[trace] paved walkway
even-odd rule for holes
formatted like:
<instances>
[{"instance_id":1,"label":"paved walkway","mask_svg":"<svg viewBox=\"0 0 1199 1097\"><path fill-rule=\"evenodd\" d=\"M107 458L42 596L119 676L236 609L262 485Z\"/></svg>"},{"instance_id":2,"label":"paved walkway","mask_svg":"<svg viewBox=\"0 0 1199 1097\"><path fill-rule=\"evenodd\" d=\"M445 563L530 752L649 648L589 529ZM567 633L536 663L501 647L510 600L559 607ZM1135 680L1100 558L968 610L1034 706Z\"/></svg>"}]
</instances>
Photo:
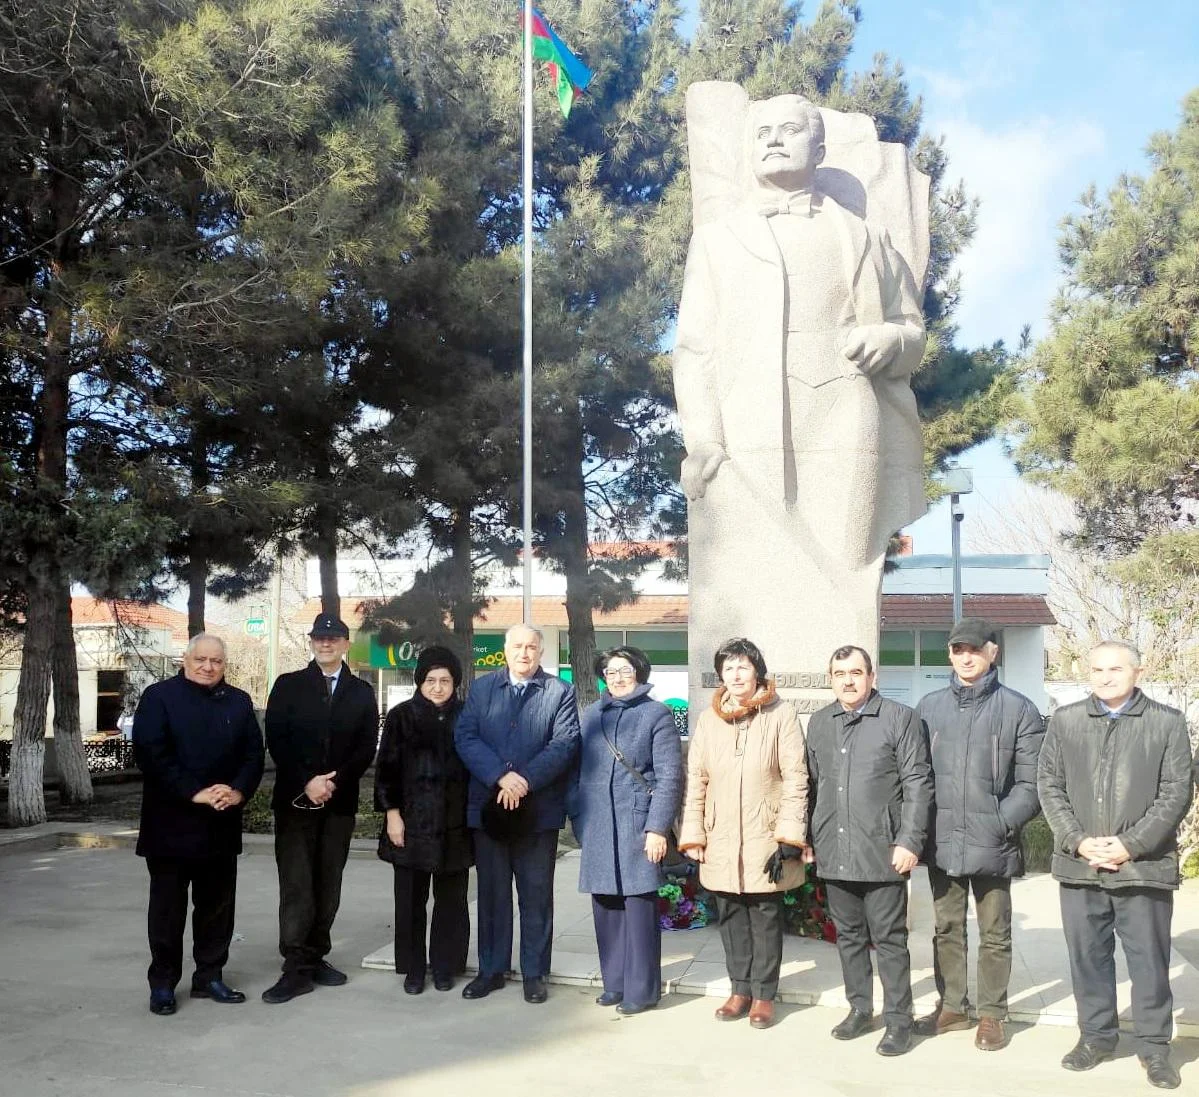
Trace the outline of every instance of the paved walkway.
<instances>
[{"instance_id":1,"label":"paved walkway","mask_svg":"<svg viewBox=\"0 0 1199 1097\"><path fill-rule=\"evenodd\" d=\"M1049 875L1036 875L1013 883L1013 969L1009 992L1010 1017L1019 1022L1073 1026L1077 1023L1058 909L1058 887ZM555 930L551 982L592 988L602 986L588 897L577 892L579 852L573 851L560 858L555 881ZM725 997L730 991L721 944L714 926L663 934L663 978L667 993ZM788 1003L844 1008L843 984L835 945L789 936L785 937L779 999ZM917 1015L930 1011L936 1000L932 963L932 905L924 869L913 873L910 943L913 983ZM1171 972L1176 1005L1176 1023L1179 1034L1199 1038L1199 971L1176 947ZM1177 894L1175 932L1199 940L1199 887L1190 884ZM393 947L389 942L363 959L363 967L394 970ZM1117 949L1118 997L1123 1016L1127 1016L1130 986L1122 952ZM876 981L876 1009L882 1010L881 988ZM972 914L968 932L972 941L978 941Z\"/></svg>"},{"instance_id":2,"label":"paved walkway","mask_svg":"<svg viewBox=\"0 0 1199 1097\"><path fill-rule=\"evenodd\" d=\"M670 994L657 1011L627 1019L593 1005L594 989L553 986L548 1007L527 1006L514 986L479 1002L465 1002L458 993L407 996L395 975L353 968L391 933L391 875L363 842L348 866L331 959L351 972L348 987L319 990L285 1006L267 1007L256 998L276 977L277 886L269 839L250 839L239 869L238 920L226 976L252 997L243 1007L182 999L175 1018L153 1018L146 1009L145 868L129 849L128 828L72 825L22 833L0 832L0 1093L28 1097L287 1097L395 1097L486 1093L490 1097L607 1097L624 1092L666 1097L737 1091L835 1097L957 1097L1121 1097L1152 1092L1130 1047L1088 1075L1071 1075L1058 1066L1075 1033L1052 1025L1015 1026L1013 1043L1001 1054L978 1053L968 1032L920 1042L901 1061L884 1060L872 1052L878 1034L845 1045L829 1039L828 1031L845 1013L826 958L836 952L815 942L793 942L816 955L791 954L788 978L832 996L835 1007L783 1005L777 1026L765 1033L711 1019L712 1002L694 994ZM592 979L584 944L590 933L580 898L572 898L573 864L567 858L560 867L558 956L581 958L574 978ZM704 930L666 937L676 980L699 961L675 950L703 951ZM1179 1039L1172 1053L1183 1070L1183 1092L1199 1092L1199 1040ZM1184 890L1177 924L1183 938L1199 934L1193 897Z\"/></svg>"}]
</instances>

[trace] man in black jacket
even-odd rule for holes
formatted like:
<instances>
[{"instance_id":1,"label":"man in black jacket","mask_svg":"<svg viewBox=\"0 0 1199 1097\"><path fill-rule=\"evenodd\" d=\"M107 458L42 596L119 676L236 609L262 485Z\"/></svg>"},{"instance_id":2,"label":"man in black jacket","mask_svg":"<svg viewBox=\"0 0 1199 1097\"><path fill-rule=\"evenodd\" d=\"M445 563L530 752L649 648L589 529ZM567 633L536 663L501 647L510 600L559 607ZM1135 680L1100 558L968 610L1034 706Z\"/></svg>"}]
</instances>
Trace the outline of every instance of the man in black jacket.
<instances>
[{"instance_id":1,"label":"man in black jacket","mask_svg":"<svg viewBox=\"0 0 1199 1097\"><path fill-rule=\"evenodd\" d=\"M331 929L340 903L341 883L357 812L360 780L375 756L379 716L373 688L350 671L343 658L349 647L349 628L336 616L319 614L309 635L314 659L302 670L279 676L271 691L266 712L267 746L277 767L272 803L275 821L275 852L280 884L280 951L283 957L283 976L261 996L266 1003L278 1004L312 991L315 985L339 986L348 978L325 959L331 948Z\"/></svg>"},{"instance_id":2,"label":"man in black jacket","mask_svg":"<svg viewBox=\"0 0 1199 1097\"><path fill-rule=\"evenodd\" d=\"M1169 979L1173 893L1179 884L1178 828L1189 810L1193 793L1192 761L1186 720L1180 711L1150 700L1136 685L1141 669L1140 655L1131 644L1109 640L1090 652L1091 698L1059 709L1053 716L1040 759L1038 782L1042 806L1054 834L1053 875L1060 883L1060 901L1081 1038L1061 1062L1068 1071L1087 1071L1113 1055L1119 1036L1114 959L1115 935L1119 936L1126 955L1132 988L1131 1003L1140 1060L1155 1088L1178 1088L1181 1076L1169 1058L1173 1002Z\"/></svg>"},{"instance_id":3,"label":"man in black jacket","mask_svg":"<svg viewBox=\"0 0 1199 1097\"><path fill-rule=\"evenodd\" d=\"M881 1056L899 1056L909 1049L913 1029L910 960L907 944L907 878L924 847L933 790L926 742L913 709L878 695L870 653L853 645L834 651L829 670L836 701L811 716L806 738L812 847L818 871L825 882L829 910L837 931L837 945L851 1013L831 1031L835 1039L852 1040L872 1027L873 983L869 946L874 943L884 995L885 1032L876 1049Z\"/></svg>"},{"instance_id":4,"label":"man in black jacket","mask_svg":"<svg viewBox=\"0 0 1199 1097\"><path fill-rule=\"evenodd\" d=\"M242 805L254 793L262 777L264 760L262 737L249 695L224 683L225 643L215 636L200 634L190 640L179 675L145 689L133 723L134 757L144 776L141 818L136 853L145 858L150 876L148 932L152 960L148 973L151 1013L170 1016L176 1009L174 990L182 974L183 942L190 886L193 906L193 956L195 965L190 996L230 1004L245 1002L245 994L226 985L223 976L234 926L237 855L241 852Z\"/></svg>"},{"instance_id":5,"label":"man in black jacket","mask_svg":"<svg viewBox=\"0 0 1199 1097\"><path fill-rule=\"evenodd\" d=\"M918 1022L917 1031L929 1036L969 1028L967 921L968 899L973 892L978 925L977 998L978 1027L974 1046L988 1052L1006 1047L1007 994L1012 964L1010 880L1024 873L1020 830L1037 814L1036 767L1044 732L1044 720L1031 700L1001 684L995 664L999 654L998 633L990 623L980 617L964 617L953 627L948 640L949 659L954 671L950 686L922 697L916 708L928 735L935 786L935 813L925 857L934 905L934 976L939 1002L933 1013Z\"/></svg>"}]
</instances>

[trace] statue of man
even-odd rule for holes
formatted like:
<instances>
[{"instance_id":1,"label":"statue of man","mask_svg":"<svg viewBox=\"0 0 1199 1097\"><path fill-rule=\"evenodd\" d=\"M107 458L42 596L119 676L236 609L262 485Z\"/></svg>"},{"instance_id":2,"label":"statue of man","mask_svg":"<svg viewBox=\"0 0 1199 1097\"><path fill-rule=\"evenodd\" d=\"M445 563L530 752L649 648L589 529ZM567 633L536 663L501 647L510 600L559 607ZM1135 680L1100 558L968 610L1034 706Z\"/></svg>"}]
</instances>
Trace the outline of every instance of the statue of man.
<instances>
[{"instance_id":1,"label":"statue of man","mask_svg":"<svg viewBox=\"0 0 1199 1097\"><path fill-rule=\"evenodd\" d=\"M773 665L793 671L816 669L828 647L852 642L876 653L881 567L889 536L925 511L920 428L908 379L921 361L925 343L920 297L907 263L892 245L886 230L849 212L817 186L817 170L825 157L825 126L819 110L802 96L784 95L749 105L747 153L753 185L739 206L695 230L689 252L674 351L675 392L686 448L681 479L690 504L692 666L708 660L703 647L729 634L750 633L771 645Z\"/></svg>"}]
</instances>

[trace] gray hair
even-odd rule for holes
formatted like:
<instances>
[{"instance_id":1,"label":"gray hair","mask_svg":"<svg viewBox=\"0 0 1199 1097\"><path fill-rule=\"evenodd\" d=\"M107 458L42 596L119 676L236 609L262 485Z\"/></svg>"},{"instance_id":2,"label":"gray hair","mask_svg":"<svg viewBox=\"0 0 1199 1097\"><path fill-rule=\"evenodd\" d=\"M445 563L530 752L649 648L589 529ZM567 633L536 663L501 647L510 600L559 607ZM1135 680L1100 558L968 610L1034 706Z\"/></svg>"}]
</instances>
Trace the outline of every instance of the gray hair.
<instances>
[{"instance_id":1,"label":"gray hair","mask_svg":"<svg viewBox=\"0 0 1199 1097\"><path fill-rule=\"evenodd\" d=\"M214 634L203 632L190 638L186 648L185 654L189 656L194 655L197 647L203 642L210 641L216 644L220 647L222 658L227 658L227 648L224 640Z\"/></svg>"},{"instance_id":2,"label":"gray hair","mask_svg":"<svg viewBox=\"0 0 1199 1097\"><path fill-rule=\"evenodd\" d=\"M519 623L511 626L507 629L504 635L505 645L509 640L513 634L519 630L525 630L531 632L537 637L540 647L544 650L544 635L541 629L531 624L525 623Z\"/></svg>"},{"instance_id":3,"label":"gray hair","mask_svg":"<svg viewBox=\"0 0 1199 1097\"><path fill-rule=\"evenodd\" d=\"M1116 649L1125 652L1132 660L1134 667L1142 667L1142 656L1140 650L1131 642L1120 639L1106 639L1093 646L1089 654L1105 649Z\"/></svg>"}]
</instances>

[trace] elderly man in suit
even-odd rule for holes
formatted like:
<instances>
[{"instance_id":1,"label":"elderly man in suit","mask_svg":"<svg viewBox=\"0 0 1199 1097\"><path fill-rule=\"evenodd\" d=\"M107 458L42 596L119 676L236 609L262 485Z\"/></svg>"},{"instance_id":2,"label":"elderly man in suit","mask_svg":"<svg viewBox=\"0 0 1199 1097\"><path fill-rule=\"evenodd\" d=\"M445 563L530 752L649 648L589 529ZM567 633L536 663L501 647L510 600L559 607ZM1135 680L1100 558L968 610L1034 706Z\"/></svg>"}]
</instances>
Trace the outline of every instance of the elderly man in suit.
<instances>
[{"instance_id":1,"label":"elderly man in suit","mask_svg":"<svg viewBox=\"0 0 1199 1097\"><path fill-rule=\"evenodd\" d=\"M553 883L558 833L565 821L566 801L581 732L574 687L541 669L542 634L530 625L517 625L507 631L504 649L507 666L474 682L454 730L456 750L471 774L467 821L473 832L478 880L478 976L463 988L463 998L477 999L503 987L511 962L513 925L512 886L515 879L521 916L520 959L525 1001L536 1004L546 1001L552 937ZM491 824L497 812L519 813L524 823L510 826Z\"/></svg>"},{"instance_id":2,"label":"elderly man in suit","mask_svg":"<svg viewBox=\"0 0 1199 1097\"><path fill-rule=\"evenodd\" d=\"M190 996L228 1004L245 1002L245 994L226 985L223 976L234 926L237 855L241 852L242 806L258 787L264 768L263 738L248 694L225 683L226 650L222 639L205 633L190 639L179 675L145 689L133 722L134 757L144 776L137 854L145 858L150 876L148 931L152 959L148 973L151 1013L168 1016L176 1012L174 989L182 975L183 943L189 888L191 893L194 971Z\"/></svg>"}]
</instances>

